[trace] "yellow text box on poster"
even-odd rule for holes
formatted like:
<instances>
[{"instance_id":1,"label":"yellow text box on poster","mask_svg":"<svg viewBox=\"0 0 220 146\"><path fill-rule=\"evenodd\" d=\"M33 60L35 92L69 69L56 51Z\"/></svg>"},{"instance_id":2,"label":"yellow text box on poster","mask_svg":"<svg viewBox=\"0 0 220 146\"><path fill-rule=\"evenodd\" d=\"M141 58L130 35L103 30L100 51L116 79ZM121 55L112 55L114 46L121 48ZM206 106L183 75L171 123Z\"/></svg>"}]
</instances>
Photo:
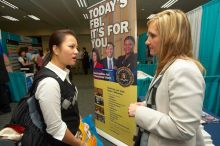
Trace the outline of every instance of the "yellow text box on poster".
<instances>
[{"instance_id":1,"label":"yellow text box on poster","mask_svg":"<svg viewBox=\"0 0 220 146\"><path fill-rule=\"evenodd\" d=\"M95 93L95 107L96 127L103 130L105 132L119 140L128 145L133 145L133 138L135 131L136 126L134 118L132 118L128 116L128 106L132 103L136 102L137 98L137 86L132 85L128 87L123 87L117 83L116 82L112 82L94 79Z\"/></svg>"}]
</instances>

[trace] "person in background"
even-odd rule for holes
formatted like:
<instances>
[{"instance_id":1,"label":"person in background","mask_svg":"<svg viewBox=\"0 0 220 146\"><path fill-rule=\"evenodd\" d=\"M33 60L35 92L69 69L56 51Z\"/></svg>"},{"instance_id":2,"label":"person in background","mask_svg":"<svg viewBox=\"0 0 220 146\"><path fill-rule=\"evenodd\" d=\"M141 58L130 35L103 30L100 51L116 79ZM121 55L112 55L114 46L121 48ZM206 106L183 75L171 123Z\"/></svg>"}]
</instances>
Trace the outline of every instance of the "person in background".
<instances>
[{"instance_id":1,"label":"person in background","mask_svg":"<svg viewBox=\"0 0 220 146\"><path fill-rule=\"evenodd\" d=\"M2 53L0 53L0 115L6 113L11 112L10 103L9 94L8 87L7 83L9 82L9 78L8 73L6 69L5 63L4 62L4 58Z\"/></svg>"},{"instance_id":2,"label":"person in background","mask_svg":"<svg viewBox=\"0 0 220 146\"><path fill-rule=\"evenodd\" d=\"M87 51L85 47L83 47L83 53L82 64L84 72L84 74L88 74L89 60L89 56Z\"/></svg>"},{"instance_id":3,"label":"person in background","mask_svg":"<svg viewBox=\"0 0 220 146\"><path fill-rule=\"evenodd\" d=\"M192 52L192 42L190 24L185 14L180 10L166 10L157 14L147 22L148 32L148 38L146 42L150 50L150 54L157 57L158 61L155 76L151 83L146 97L146 101L137 103L130 104L128 111L129 117L135 117L135 121L140 128L139 133L140 140L138 145L153 146L204 146L203 138L200 127L200 123L202 111L205 86L205 82L202 74L205 70L198 60L194 59Z\"/></svg>"},{"instance_id":4,"label":"person in background","mask_svg":"<svg viewBox=\"0 0 220 146\"><path fill-rule=\"evenodd\" d=\"M19 49L18 56L19 54L18 61L21 66L21 70L24 70L25 72L32 73L34 72L34 64L29 61L26 55L28 48L26 47L22 47Z\"/></svg>"},{"instance_id":5,"label":"person in background","mask_svg":"<svg viewBox=\"0 0 220 146\"><path fill-rule=\"evenodd\" d=\"M106 52L106 58L102 59L101 62L103 64L104 68L109 69L117 69L116 64L117 66L117 59L114 58L114 44L111 42L107 42L107 45L105 50Z\"/></svg>"},{"instance_id":6,"label":"person in background","mask_svg":"<svg viewBox=\"0 0 220 146\"><path fill-rule=\"evenodd\" d=\"M118 68L122 67L126 67L130 69L132 72L136 72L137 70L137 54L136 54L132 51L134 51L135 44L135 40L133 36L127 36L124 40L124 52L125 54L121 56L118 57L118 61L116 62L118 62L117 66Z\"/></svg>"},{"instance_id":7,"label":"person in background","mask_svg":"<svg viewBox=\"0 0 220 146\"><path fill-rule=\"evenodd\" d=\"M38 50L38 55L36 57L36 66L37 70L40 70L41 66L42 68L43 60L43 50L41 49Z\"/></svg>"},{"instance_id":8,"label":"person in background","mask_svg":"<svg viewBox=\"0 0 220 146\"><path fill-rule=\"evenodd\" d=\"M81 73L82 71L83 66L82 62L83 58L83 50L81 49L79 49L79 52L77 56L77 61L76 68L78 73Z\"/></svg>"},{"instance_id":9,"label":"person in background","mask_svg":"<svg viewBox=\"0 0 220 146\"><path fill-rule=\"evenodd\" d=\"M84 146L84 143L78 139L74 136L79 128L80 118L78 108L77 99L74 103L67 107L64 107L65 100L71 101L75 100L74 96L77 96L77 87L70 83L69 74L69 69L67 69L67 66L75 65L77 60L76 55L77 57L78 51L78 45L77 40L75 34L70 30L66 29L64 30L58 30L52 33L49 39L49 47L50 51L45 58L43 65L43 67L48 69L57 74L57 75L64 83L68 92L68 97L61 97L61 91L60 86L57 80L51 77L47 77L40 81L38 85L35 93L35 97L38 101L42 112L45 124L47 125L46 128L47 133L53 137L53 140L48 140L48 145L55 146L55 145L60 146ZM47 144L44 145L47 146Z\"/></svg>"},{"instance_id":10,"label":"person in background","mask_svg":"<svg viewBox=\"0 0 220 146\"><path fill-rule=\"evenodd\" d=\"M93 69L103 69L104 66L100 63L100 56L98 50L94 48L92 51L92 59Z\"/></svg>"},{"instance_id":11,"label":"person in background","mask_svg":"<svg viewBox=\"0 0 220 146\"><path fill-rule=\"evenodd\" d=\"M26 54L27 60L31 62L34 61L35 54L34 53L32 46L27 46L26 49Z\"/></svg>"}]
</instances>

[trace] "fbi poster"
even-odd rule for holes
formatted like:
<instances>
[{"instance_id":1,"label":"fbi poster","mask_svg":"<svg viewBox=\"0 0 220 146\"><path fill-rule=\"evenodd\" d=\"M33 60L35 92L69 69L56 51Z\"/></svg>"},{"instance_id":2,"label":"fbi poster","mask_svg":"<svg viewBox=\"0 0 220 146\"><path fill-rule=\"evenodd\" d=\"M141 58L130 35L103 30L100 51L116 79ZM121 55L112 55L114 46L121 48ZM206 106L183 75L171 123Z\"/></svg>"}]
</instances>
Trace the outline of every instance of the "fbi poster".
<instances>
[{"instance_id":1,"label":"fbi poster","mask_svg":"<svg viewBox=\"0 0 220 146\"><path fill-rule=\"evenodd\" d=\"M94 93L95 115L95 122L98 133L113 143L120 146L127 145L133 145L133 136L135 132L135 123L134 118L128 117L128 108L129 104L137 101L137 38L136 15L136 1L132 0L104 0L87 8L88 12L90 24L91 43L93 48L92 53L93 74L94 82Z\"/></svg>"}]
</instances>

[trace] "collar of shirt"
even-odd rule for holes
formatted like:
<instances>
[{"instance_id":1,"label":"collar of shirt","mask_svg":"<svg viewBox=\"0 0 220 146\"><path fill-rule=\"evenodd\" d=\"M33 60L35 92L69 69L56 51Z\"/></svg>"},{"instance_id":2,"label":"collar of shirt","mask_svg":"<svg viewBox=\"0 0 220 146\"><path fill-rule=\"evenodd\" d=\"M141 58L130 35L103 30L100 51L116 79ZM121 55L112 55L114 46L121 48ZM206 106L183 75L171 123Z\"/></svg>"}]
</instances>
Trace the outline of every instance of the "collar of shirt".
<instances>
[{"instance_id":1,"label":"collar of shirt","mask_svg":"<svg viewBox=\"0 0 220 146\"><path fill-rule=\"evenodd\" d=\"M107 61L111 60L112 62L113 58L112 56L111 58L107 56Z\"/></svg>"},{"instance_id":2,"label":"collar of shirt","mask_svg":"<svg viewBox=\"0 0 220 146\"><path fill-rule=\"evenodd\" d=\"M65 68L65 70L62 69L55 65L51 62L49 62L45 67L51 70L57 74L61 79L63 81L67 78L68 81L68 76L70 71L68 70L70 69Z\"/></svg>"}]
</instances>

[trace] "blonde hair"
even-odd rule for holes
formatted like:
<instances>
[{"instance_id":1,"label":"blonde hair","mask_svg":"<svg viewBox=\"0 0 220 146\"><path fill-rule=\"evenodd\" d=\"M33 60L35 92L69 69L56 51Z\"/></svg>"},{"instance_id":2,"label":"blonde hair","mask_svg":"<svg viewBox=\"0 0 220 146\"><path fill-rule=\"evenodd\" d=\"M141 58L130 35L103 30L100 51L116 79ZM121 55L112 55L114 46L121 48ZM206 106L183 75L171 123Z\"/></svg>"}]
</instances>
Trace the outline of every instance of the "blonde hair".
<instances>
[{"instance_id":1,"label":"blonde hair","mask_svg":"<svg viewBox=\"0 0 220 146\"><path fill-rule=\"evenodd\" d=\"M157 14L147 22L147 26L148 28L151 23L154 23L156 26L159 34L160 40L160 51L158 55L158 62L156 74L160 73L163 68L167 63L172 61L178 58L189 59L193 61L197 65L201 72L205 70L201 63L198 60L194 59L194 57L192 51L192 40L191 35L190 24L186 15L181 10L173 9L174 10L168 9Z\"/></svg>"}]
</instances>

